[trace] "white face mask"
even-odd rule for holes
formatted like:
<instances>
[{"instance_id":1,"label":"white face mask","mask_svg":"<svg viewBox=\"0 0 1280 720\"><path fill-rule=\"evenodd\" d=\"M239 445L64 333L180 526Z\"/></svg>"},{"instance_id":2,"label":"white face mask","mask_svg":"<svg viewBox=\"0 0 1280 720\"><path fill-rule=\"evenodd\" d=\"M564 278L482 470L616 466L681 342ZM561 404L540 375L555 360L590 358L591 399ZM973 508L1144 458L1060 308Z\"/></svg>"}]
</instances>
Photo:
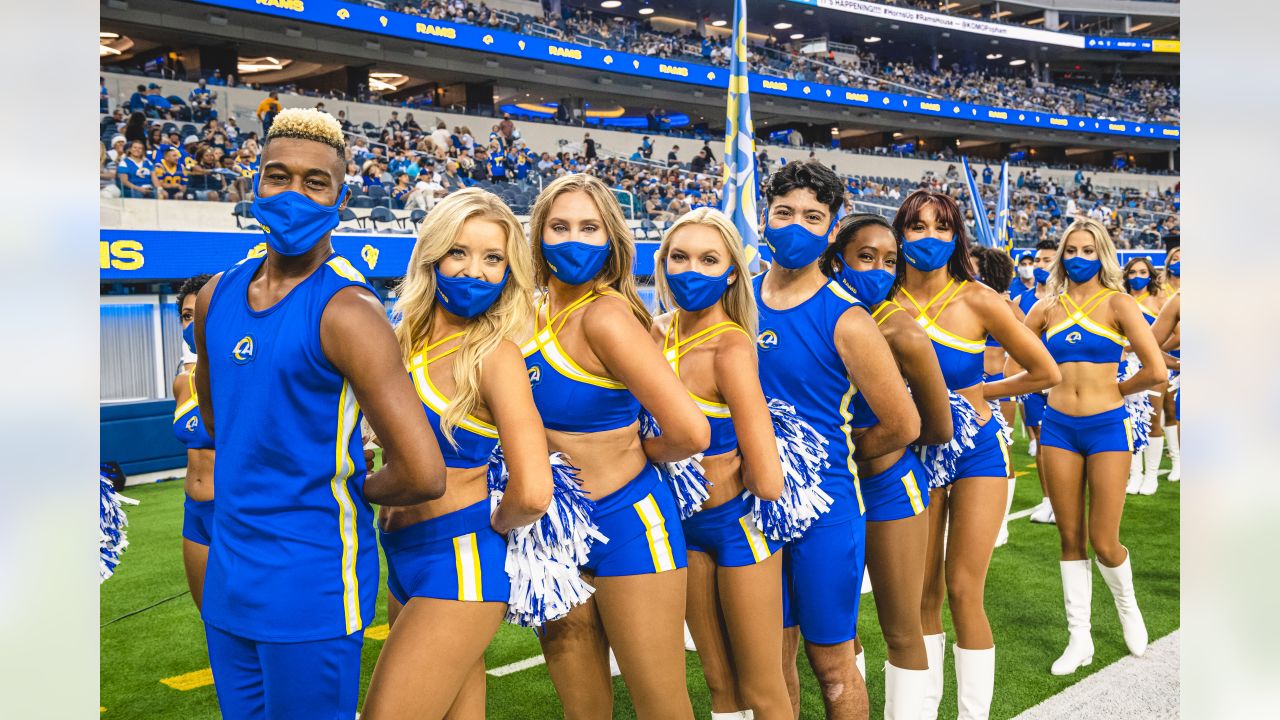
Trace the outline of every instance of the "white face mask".
<instances>
[{"instance_id":1,"label":"white face mask","mask_svg":"<svg viewBox=\"0 0 1280 720\"><path fill-rule=\"evenodd\" d=\"M1030 265L1019 265L1017 269L1017 273L1020 278L1024 280L1031 280L1034 276L1034 266Z\"/></svg>"}]
</instances>

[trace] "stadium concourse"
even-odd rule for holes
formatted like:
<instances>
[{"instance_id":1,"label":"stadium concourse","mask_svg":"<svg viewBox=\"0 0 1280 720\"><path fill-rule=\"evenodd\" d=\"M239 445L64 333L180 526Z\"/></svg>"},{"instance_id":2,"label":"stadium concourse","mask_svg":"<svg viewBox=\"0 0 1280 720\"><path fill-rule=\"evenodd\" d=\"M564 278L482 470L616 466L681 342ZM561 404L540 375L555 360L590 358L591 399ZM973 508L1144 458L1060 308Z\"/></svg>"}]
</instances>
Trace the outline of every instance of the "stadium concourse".
<instances>
[{"instance_id":1,"label":"stadium concourse","mask_svg":"<svg viewBox=\"0 0 1280 720\"><path fill-rule=\"evenodd\" d=\"M535 242L534 206L553 182L580 173L600 178L623 210L635 289L651 314L659 313L657 252L674 223L741 196L738 168L726 173L725 71L731 68L734 3L729 0L174 0L109 1L102 5L100 113L101 405L102 461L127 499L127 547L100 591L100 715L117 720L221 718L205 631L185 558L199 453L215 449L174 438L176 416L188 430L202 412L194 397L194 310L180 306L193 278L270 255L257 182L269 127L288 109L319 109L339 121L349 199L332 236L342 282L364 279L392 316L420 230L442 217L434 209L472 187L499 197ZM1014 259L1052 252L1072 224L1096 222L1113 239L1120 265L1145 257L1166 301L1175 294L1180 233L1178 3L1099 0L1080 12L1041 2L889 0L858 3L794 0L747 4L746 43L761 218L771 175L810 160L833 170L844 189L838 216L870 214L892 222L911 193L924 189L954 199L975 251L1003 231ZM1176 429L1170 432L1169 456L1147 453L1159 490L1126 495L1121 532L1151 646L1136 658L1106 582L1091 582L1093 660L1065 676L1050 673L1068 638L1060 564L1065 546L1042 488L1043 438L1023 403L1010 413L1008 536L991 554L984 608L998 652L989 718L1164 718L1179 714L1180 556ZM540 720L566 716L536 632L504 622L484 652L484 718ZM889 648L874 587L864 585L857 625L872 719L887 714ZM359 695L362 706L397 610L382 542L378 550L377 606L362 638ZM695 719L750 716L721 713L697 651L685 652L685 676ZM825 718L819 674L803 651L798 660L802 720ZM948 648L938 718L961 718L958 653ZM634 701L614 665L614 718L638 718ZM1052 257L1013 277L1031 285L1029 311ZM816 99L822 87L865 99L841 105ZM941 614L946 646L960 639L951 609ZM537 59L518 57L527 47L544 51Z\"/></svg>"}]
</instances>

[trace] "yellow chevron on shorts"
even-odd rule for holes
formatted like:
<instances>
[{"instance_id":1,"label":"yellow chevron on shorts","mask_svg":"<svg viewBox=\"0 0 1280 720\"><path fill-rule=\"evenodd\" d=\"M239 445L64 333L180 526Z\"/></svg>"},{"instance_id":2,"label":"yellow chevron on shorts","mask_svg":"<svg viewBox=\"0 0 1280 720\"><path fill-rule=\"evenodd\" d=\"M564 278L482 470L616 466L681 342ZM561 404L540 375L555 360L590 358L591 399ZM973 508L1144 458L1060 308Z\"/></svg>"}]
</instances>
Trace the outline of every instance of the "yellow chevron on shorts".
<instances>
[{"instance_id":1,"label":"yellow chevron on shorts","mask_svg":"<svg viewBox=\"0 0 1280 720\"><path fill-rule=\"evenodd\" d=\"M906 475L902 476L901 481L903 484L913 510L914 514L918 515L924 510L924 506L915 475L914 470L910 470Z\"/></svg>"},{"instance_id":2,"label":"yellow chevron on shorts","mask_svg":"<svg viewBox=\"0 0 1280 720\"><path fill-rule=\"evenodd\" d=\"M751 513L740 518L739 523L743 531L753 555L754 561L758 563L770 557L772 553L765 538L753 521Z\"/></svg>"},{"instance_id":3,"label":"yellow chevron on shorts","mask_svg":"<svg viewBox=\"0 0 1280 720\"><path fill-rule=\"evenodd\" d=\"M662 572L676 569L673 553L670 543L670 539L665 527L665 519L653 495L650 494L633 505L646 529L646 536L656 572Z\"/></svg>"},{"instance_id":4,"label":"yellow chevron on shorts","mask_svg":"<svg viewBox=\"0 0 1280 720\"><path fill-rule=\"evenodd\" d=\"M453 538L458 584L458 601L476 602L483 601L481 569L476 534L472 533Z\"/></svg>"}]
</instances>

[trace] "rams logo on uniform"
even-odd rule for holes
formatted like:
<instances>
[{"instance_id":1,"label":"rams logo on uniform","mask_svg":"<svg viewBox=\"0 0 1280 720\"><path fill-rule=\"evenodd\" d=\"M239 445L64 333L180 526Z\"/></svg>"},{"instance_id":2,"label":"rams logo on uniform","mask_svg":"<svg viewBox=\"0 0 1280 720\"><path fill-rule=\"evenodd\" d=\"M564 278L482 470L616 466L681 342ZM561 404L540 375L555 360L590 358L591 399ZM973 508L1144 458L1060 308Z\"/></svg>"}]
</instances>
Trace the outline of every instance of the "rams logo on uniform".
<instances>
[{"instance_id":1,"label":"rams logo on uniform","mask_svg":"<svg viewBox=\"0 0 1280 720\"><path fill-rule=\"evenodd\" d=\"M757 344L760 349L765 350L769 350L778 346L779 339L776 333L771 330L766 330L757 337Z\"/></svg>"},{"instance_id":2,"label":"rams logo on uniform","mask_svg":"<svg viewBox=\"0 0 1280 720\"><path fill-rule=\"evenodd\" d=\"M199 420L197 416L191 416L185 424L185 429L189 432L194 432L198 426Z\"/></svg>"},{"instance_id":3,"label":"rams logo on uniform","mask_svg":"<svg viewBox=\"0 0 1280 720\"><path fill-rule=\"evenodd\" d=\"M531 386L535 386L540 383L541 375L541 369L540 365L534 365L528 369L528 375Z\"/></svg>"},{"instance_id":4,"label":"rams logo on uniform","mask_svg":"<svg viewBox=\"0 0 1280 720\"><path fill-rule=\"evenodd\" d=\"M1077 331L1073 331L1067 335L1065 339L1068 344L1077 344L1082 338L1081 333Z\"/></svg>"},{"instance_id":5,"label":"rams logo on uniform","mask_svg":"<svg viewBox=\"0 0 1280 720\"><path fill-rule=\"evenodd\" d=\"M242 365L252 361L256 354L255 341L252 335L247 335L237 342L232 351L232 358L235 363Z\"/></svg>"}]
</instances>

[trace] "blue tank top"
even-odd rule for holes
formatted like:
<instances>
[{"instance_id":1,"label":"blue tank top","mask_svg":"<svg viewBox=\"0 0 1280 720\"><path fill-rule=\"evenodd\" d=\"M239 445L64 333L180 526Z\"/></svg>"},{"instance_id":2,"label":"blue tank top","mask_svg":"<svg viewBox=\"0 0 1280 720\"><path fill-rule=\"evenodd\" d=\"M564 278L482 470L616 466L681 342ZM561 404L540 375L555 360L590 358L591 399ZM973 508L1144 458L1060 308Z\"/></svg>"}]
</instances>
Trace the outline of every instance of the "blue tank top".
<instances>
[{"instance_id":1,"label":"blue tank top","mask_svg":"<svg viewBox=\"0 0 1280 720\"><path fill-rule=\"evenodd\" d=\"M1113 329L1102 326L1088 317L1090 313L1117 291L1104 288L1093 295L1082 305L1077 305L1065 292L1059 297L1067 314L1066 319L1047 329L1041 337L1055 362L1120 363L1127 340Z\"/></svg>"},{"instance_id":2,"label":"blue tank top","mask_svg":"<svg viewBox=\"0 0 1280 720\"><path fill-rule=\"evenodd\" d=\"M971 387L983 382L985 341L966 339L949 332L938 325L937 320L950 302L962 289L968 281L958 283L952 278L948 284L923 306L904 288L900 290L914 306L918 313L915 319L923 328L933 344L948 389L953 391ZM929 314L930 308L945 296L935 313Z\"/></svg>"},{"instance_id":3,"label":"blue tank top","mask_svg":"<svg viewBox=\"0 0 1280 720\"><path fill-rule=\"evenodd\" d=\"M558 343L557 335L572 313L603 296L592 290L560 311L541 328L535 327L535 335L522 348L536 405L546 428L570 432L600 432L626 427L637 421L641 408L640 404L622 382L587 372L572 359ZM535 315L535 326L550 312L545 295Z\"/></svg>"},{"instance_id":4,"label":"blue tank top","mask_svg":"<svg viewBox=\"0 0 1280 720\"><path fill-rule=\"evenodd\" d=\"M703 453L706 458L736 450L738 446L736 434L728 405L703 398L690 391L690 396L709 422L711 433L710 445ZM664 339L663 353L676 375L680 377L680 359L689 351L707 341L723 333L736 331L745 335L745 331L734 321L726 321L716 324L682 340L679 336L679 312L673 316Z\"/></svg>"},{"instance_id":5,"label":"blue tank top","mask_svg":"<svg viewBox=\"0 0 1280 720\"><path fill-rule=\"evenodd\" d=\"M1035 287L1034 283L1029 289L1020 278L1016 277L1011 281L1008 292L1009 299L1019 301L1021 296L1028 292L1034 293Z\"/></svg>"},{"instance_id":6,"label":"blue tank top","mask_svg":"<svg viewBox=\"0 0 1280 720\"><path fill-rule=\"evenodd\" d=\"M460 345L433 356L429 353L439 346L464 334L459 332L428 345L410 360L410 372L418 394L423 403L430 424L434 432L443 456L445 466L451 468L473 468L485 466L498 443L497 427L471 415L463 416L453 431L453 439L457 443L456 447L445 437L440 428L441 418L451 403L436 387L429 376L429 364L458 351Z\"/></svg>"},{"instance_id":7,"label":"blue tank top","mask_svg":"<svg viewBox=\"0 0 1280 720\"><path fill-rule=\"evenodd\" d=\"M861 516L864 512L854 455L855 447L851 431L851 403L857 393L835 346L835 330L839 318L851 308L866 306L833 280L798 306L785 310L772 310L762 299L761 291L764 274L752 280L761 324L756 342L759 355L761 384L766 398L779 398L796 408L797 414L827 440L828 466L822 472L822 488L833 500L830 512L814 521L815 525L837 524Z\"/></svg>"},{"instance_id":8,"label":"blue tank top","mask_svg":"<svg viewBox=\"0 0 1280 720\"><path fill-rule=\"evenodd\" d=\"M265 259L249 258L221 274L204 320L213 408L218 428L215 474L219 479L217 510L207 568L203 619L216 628L255 641L296 642L336 638L361 630L373 619L378 588L379 564L372 509L362 494L366 471L360 429L361 413L350 384L325 357L319 335L323 311L336 292L353 285L373 292L360 273L343 257L334 255L272 307L257 312L248 305L247 287Z\"/></svg>"},{"instance_id":9,"label":"blue tank top","mask_svg":"<svg viewBox=\"0 0 1280 720\"><path fill-rule=\"evenodd\" d=\"M849 424L855 428L863 428L870 427L879 423L878 418L869 406L861 392L857 392L853 398L851 405L853 418ZM877 322L877 326L881 326L888 318L897 312L904 309L894 301L890 299L883 302L874 309L872 316Z\"/></svg>"},{"instance_id":10,"label":"blue tank top","mask_svg":"<svg viewBox=\"0 0 1280 720\"><path fill-rule=\"evenodd\" d=\"M198 400L193 380L194 368L187 375L190 395L187 401L175 408L173 430L175 437L190 450L215 448L213 440L208 434L199 413Z\"/></svg>"},{"instance_id":11,"label":"blue tank top","mask_svg":"<svg viewBox=\"0 0 1280 720\"><path fill-rule=\"evenodd\" d=\"M1035 289L1034 288L1021 294L1018 298L1018 305L1024 316L1028 314L1037 301Z\"/></svg>"}]
</instances>

